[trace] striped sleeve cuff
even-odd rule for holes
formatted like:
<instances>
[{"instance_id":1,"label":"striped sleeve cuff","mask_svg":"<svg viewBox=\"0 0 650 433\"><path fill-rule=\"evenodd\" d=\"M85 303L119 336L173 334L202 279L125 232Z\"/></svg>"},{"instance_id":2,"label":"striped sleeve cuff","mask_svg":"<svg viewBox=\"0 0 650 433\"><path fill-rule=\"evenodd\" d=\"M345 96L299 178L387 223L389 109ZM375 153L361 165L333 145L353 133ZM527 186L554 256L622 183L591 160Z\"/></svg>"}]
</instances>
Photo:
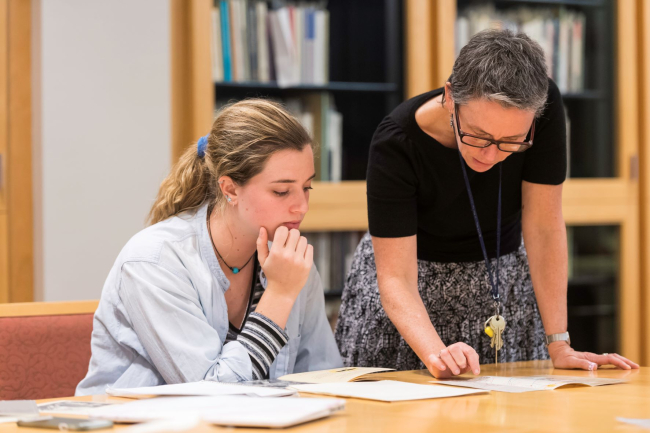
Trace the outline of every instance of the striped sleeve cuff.
<instances>
[{"instance_id":1,"label":"striped sleeve cuff","mask_svg":"<svg viewBox=\"0 0 650 433\"><path fill-rule=\"evenodd\" d=\"M279 352L286 344L289 338L285 331L280 328L277 324L265 316L256 312L251 312L237 339L248 351L252 363L253 380L259 380L268 378L270 366L273 363Z\"/></svg>"}]
</instances>

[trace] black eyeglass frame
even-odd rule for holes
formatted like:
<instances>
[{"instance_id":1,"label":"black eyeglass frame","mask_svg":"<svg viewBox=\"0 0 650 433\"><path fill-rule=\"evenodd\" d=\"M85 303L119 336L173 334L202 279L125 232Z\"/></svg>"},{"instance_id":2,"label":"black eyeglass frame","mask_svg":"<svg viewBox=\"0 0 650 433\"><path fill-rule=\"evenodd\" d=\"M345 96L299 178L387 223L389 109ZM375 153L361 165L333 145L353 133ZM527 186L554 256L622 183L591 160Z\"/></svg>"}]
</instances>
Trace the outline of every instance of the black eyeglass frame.
<instances>
[{"instance_id":1,"label":"black eyeglass frame","mask_svg":"<svg viewBox=\"0 0 650 433\"><path fill-rule=\"evenodd\" d=\"M461 142L466 145L477 148L486 148L494 144L501 151L511 153L520 153L525 151L532 147L535 129L535 121L534 119L529 130L530 140L522 142L516 141L507 141L495 140L466 133L461 130L459 121L458 110L458 105L454 103L455 117L456 129ZM466 136L482 140L487 140L488 144L484 146L479 146L468 143L462 139ZM520 150L513 151L511 150L505 150L501 148L500 144L510 144L523 146Z\"/></svg>"}]
</instances>

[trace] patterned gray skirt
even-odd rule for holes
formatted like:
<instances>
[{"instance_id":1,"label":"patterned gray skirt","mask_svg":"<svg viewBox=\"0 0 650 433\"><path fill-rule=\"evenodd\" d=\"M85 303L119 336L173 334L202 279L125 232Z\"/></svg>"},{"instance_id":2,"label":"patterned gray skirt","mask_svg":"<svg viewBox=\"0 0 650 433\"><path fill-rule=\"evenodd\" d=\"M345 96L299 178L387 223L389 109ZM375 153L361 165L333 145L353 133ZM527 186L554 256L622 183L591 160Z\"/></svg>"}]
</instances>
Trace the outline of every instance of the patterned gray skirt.
<instances>
[{"instance_id":1,"label":"patterned gray skirt","mask_svg":"<svg viewBox=\"0 0 650 433\"><path fill-rule=\"evenodd\" d=\"M424 369L424 365L402 337L387 316L381 304L378 289L373 247L370 235L366 234L361 241L355 253L352 266L346 280L335 336L345 366L368 366L394 368L398 370ZM441 263L418 260L418 290L431 321L443 342L448 345L458 342L465 342L476 350L482 364L495 362L495 352L490 346L490 338L483 332L485 320L494 314L494 304L490 292L490 287L484 262ZM548 353L544 343L544 331L531 281L526 251L522 243L518 251L501 256L499 290L502 301L502 312L507 324L503 335L504 345L499 354L499 361L508 362L543 359L548 359ZM496 270L496 259L492 259L492 267Z\"/></svg>"}]
</instances>

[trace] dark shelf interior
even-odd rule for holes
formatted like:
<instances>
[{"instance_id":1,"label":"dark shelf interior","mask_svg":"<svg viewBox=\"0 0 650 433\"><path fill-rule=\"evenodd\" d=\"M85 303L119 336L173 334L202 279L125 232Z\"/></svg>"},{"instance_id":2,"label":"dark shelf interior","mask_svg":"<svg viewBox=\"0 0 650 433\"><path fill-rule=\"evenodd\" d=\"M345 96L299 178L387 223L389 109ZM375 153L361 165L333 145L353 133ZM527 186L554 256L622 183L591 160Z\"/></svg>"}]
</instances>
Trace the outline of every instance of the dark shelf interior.
<instances>
[{"instance_id":1,"label":"dark shelf interior","mask_svg":"<svg viewBox=\"0 0 650 433\"><path fill-rule=\"evenodd\" d=\"M618 306L618 282L620 230L617 226L577 226L568 228L569 234L568 239L572 257L571 261L573 274L569 281L567 297L569 331L572 338L572 345L575 349L599 353L618 351Z\"/></svg>"},{"instance_id":2,"label":"dark shelf interior","mask_svg":"<svg viewBox=\"0 0 650 433\"><path fill-rule=\"evenodd\" d=\"M603 92L599 90L587 90L580 92L571 92L563 93L562 97L564 101L571 100L592 100L590 101L599 100L603 100L607 98L607 95Z\"/></svg>"},{"instance_id":3,"label":"dark shelf interior","mask_svg":"<svg viewBox=\"0 0 650 433\"><path fill-rule=\"evenodd\" d=\"M333 300L340 299L342 295L342 291L338 290L334 291L328 292L325 292L325 299L328 300Z\"/></svg>"}]
</instances>

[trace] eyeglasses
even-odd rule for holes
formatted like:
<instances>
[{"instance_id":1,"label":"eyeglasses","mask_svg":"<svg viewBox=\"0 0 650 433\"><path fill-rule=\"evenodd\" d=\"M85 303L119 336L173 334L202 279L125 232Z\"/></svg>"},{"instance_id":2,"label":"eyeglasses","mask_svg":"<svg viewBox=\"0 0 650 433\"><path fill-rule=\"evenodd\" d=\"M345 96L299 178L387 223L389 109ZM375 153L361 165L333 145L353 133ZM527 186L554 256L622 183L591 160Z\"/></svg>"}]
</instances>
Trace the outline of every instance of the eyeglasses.
<instances>
[{"instance_id":1,"label":"eyeglasses","mask_svg":"<svg viewBox=\"0 0 650 433\"><path fill-rule=\"evenodd\" d=\"M493 144L495 144L499 150L503 151L503 152L516 153L522 152L530 148L533 144L533 140L535 128L535 123L534 119L528 134L529 140L523 142L513 141L500 141L465 133L461 130L459 121L458 110L458 105L455 104L455 114L456 128L461 142L471 147L484 148L488 147Z\"/></svg>"}]
</instances>

